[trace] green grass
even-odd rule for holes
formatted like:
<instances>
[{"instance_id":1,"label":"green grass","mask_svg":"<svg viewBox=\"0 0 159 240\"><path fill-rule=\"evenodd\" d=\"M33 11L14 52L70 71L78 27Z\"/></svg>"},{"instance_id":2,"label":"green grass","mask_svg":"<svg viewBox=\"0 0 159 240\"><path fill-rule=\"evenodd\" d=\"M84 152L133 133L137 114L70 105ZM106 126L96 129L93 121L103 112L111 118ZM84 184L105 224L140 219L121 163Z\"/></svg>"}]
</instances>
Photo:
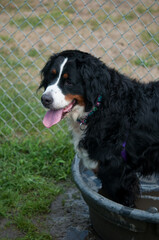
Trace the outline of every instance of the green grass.
<instances>
[{"instance_id":1,"label":"green grass","mask_svg":"<svg viewBox=\"0 0 159 240\"><path fill-rule=\"evenodd\" d=\"M14 43L13 37L12 39L9 35L0 35L0 40L5 41L3 42L7 42L7 44Z\"/></svg>"},{"instance_id":2,"label":"green grass","mask_svg":"<svg viewBox=\"0 0 159 240\"><path fill-rule=\"evenodd\" d=\"M39 75L39 83L40 81L40 77L39 70L34 66L32 61L28 57L24 55L23 51L15 48L11 53L7 48L3 47L1 50L0 64L2 73L0 83L1 86L0 91L0 109L1 117L3 121L0 118L0 136L6 135L7 136L16 134L20 136L30 131L32 134L36 134L37 132L36 128L31 125L34 124L39 131L43 129L43 125L39 123L39 115L43 116L45 111L37 101L36 97L40 97L36 93L37 85L31 83L30 75ZM38 53L35 49L31 49L28 54L30 57L35 58L37 57ZM39 63L39 65L42 64L42 59ZM31 95L34 91L35 96Z\"/></svg>"},{"instance_id":3,"label":"green grass","mask_svg":"<svg viewBox=\"0 0 159 240\"><path fill-rule=\"evenodd\" d=\"M29 49L28 55L31 57L38 57L39 56L39 52L35 49L31 49L30 51Z\"/></svg>"},{"instance_id":4,"label":"green grass","mask_svg":"<svg viewBox=\"0 0 159 240\"><path fill-rule=\"evenodd\" d=\"M32 61L25 57L21 51L15 49L14 54L22 61L18 62L15 56L11 56L8 49L3 48L0 55L5 58L5 62L1 59L1 68L4 75L1 74L0 100L1 102L0 109L2 121L0 118L0 141L1 141L0 156L0 219L3 218L7 219L11 227L15 227L25 235L18 240L38 240L53 239L50 235L39 227L34 222L35 217L39 218L41 223L41 217L46 215L50 210L50 205L57 195L62 192L61 181L65 181L70 176L71 164L74 154L72 146L67 136L67 129L64 121L60 123L65 133L64 133L57 124L52 129L56 137L46 129L45 132L42 121L45 111L31 92L36 93L37 86L34 84L27 84L30 80L30 75L21 67L20 63L24 65L28 70L33 69L32 65ZM32 58L37 57L38 53L35 49L31 49L28 54ZM41 224L45 227L45 218ZM42 131L40 139L37 134ZM4 136L7 136L9 140L5 141ZM20 75L20 80L16 77ZM41 121L38 120L41 115ZM38 64L42 64L41 60ZM40 97L37 93L36 97ZM18 136L20 140L16 137Z\"/></svg>"},{"instance_id":5,"label":"green grass","mask_svg":"<svg viewBox=\"0 0 159 240\"><path fill-rule=\"evenodd\" d=\"M154 6L149 9L149 10L151 14L159 13L159 6L155 6L154 8Z\"/></svg>"},{"instance_id":6,"label":"green grass","mask_svg":"<svg viewBox=\"0 0 159 240\"><path fill-rule=\"evenodd\" d=\"M138 66L141 66L150 68L156 65L157 65L157 64L159 61L159 53L155 52L157 53L150 54L143 56L139 57L141 58L137 57L133 58L131 62L133 63L131 64L134 64Z\"/></svg>"},{"instance_id":7,"label":"green grass","mask_svg":"<svg viewBox=\"0 0 159 240\"><path fill-rule=\"evenodd\" d=\"M2 73L0 73L1 77L0 100L1 101L0 108L1 115L0 124L0 140L1 144L0 153L0 219L8 219L5 228L12 227L17 229L24 234L24 237L16 238L20 240L51 240L52 238L45 230L45 216L50 212L50 205L57 195L63 191L61 181L65 181L70 176L71 164L74 154L72 146L67 135L68 131L63 120L61 123L62 131L58 125L52 127L54 134L43 127L42 121L45 111L35 97L40 98L40 94L36 93L37 85L31 82L28 71L34 71L36 75L40 71L34 67L31 60L24 55L22 50L14 48L12 54L10 50L5 47L1 49L1 57L0 61ZM27 54L32 58L36 58L39 54L36 49L31 49ZM35 218L38 218L42 226L35 224ZM37 66L45 64L39 59ZM3 137L7 135L8 141ZM38 132L41 132L41 139ZM41 121L38 119L41 115Z\"/></svg>"},{"instance_id":8,"label":"green grass","mask_svg":"<svg viewBox=\"0 0 159 240\"><path fill-rule=\"evenodd\" d=\"M136 14L132 11L127 14L124 14L124 17L122 17L128 21L134 20L136 18Z\"/></svg>"},{"instance_id":9,"label":"green grass","mask_svg":"<svg viewBox=\"0 0 159 240\"><path fill-rule=\"evenodd\" d=\"M27 28L32 28L43 27L43 23L47 25L48 21L50 25L50 23L54 23L58 24L62 26L66 26L71 22L69 19L70 15L73 13L73 9L69 8L62 14L60 10L56 7L54 7L52 11L49 12L49 14L39 14L39 16L21 17L16 16L11 20L9 24L12 26L16 26L21 29L23 30Z\"/></svg>"},{"instance_id":10,"label":"green grass","mask_svg":"<svg viewBox=\"0 0 159 240\"><path fill-rule=\"evenodd\" d=\"M10 25L12 26L16 25L18 27L22 29L24 29L28 27L34 28L39 27L43 26L42 25L40 17L36 16L32 16L28 18L22 17L14 17L14 19L10 21Z\"/></svg>"},{"instance_id":11,"label":"green grass","mask_svg":"<svg viewBox=\"0 0 159 240\"><path fill-rule=\"evenodd\" d=\"M146 12L146 8L141 4L139 4L136 9L136 13L137 12L140 14L142 14Z\"/></svg>"},{"instance_id":12,"label":"green grass","mask_svg":"<svg viewBox=\"0 0 159 240\"><path fill-rule=\"evenodd\" d=\"M111 22L118 23L126 19L127 21L131 21L135 19L136 18L136 14L132 11L127 14L123 13L123 15L117 15L114 13L107 16L105 15L98 16L99 21L104 22L102 21L107 21Z\"/></svg>"},{"instance_id":13,"label":"green grass","mask_svg":"<svg viewBox=\"0 0 159 240\"><path fill-rule=\"evenodd\" d=\"M136 11L140 14L144 14L145 13L147 8L143 5L141 4L139 4L136 9ZM148 11L152 14L154 14L159 12L159 7L157 6L152 6L150 9L149 7L147 13Z\"/></svg>"},{"instance_id":14,"label":"green grass","mask_svg":"<svg viewBox=\"0 0 159 240\"><path fill-rule=\"evenodd\" d=\"M87 21L87 24L93 32L95 30L99 27L99 25L98 21L94 19L89 19L91 20Z\"/></svg>"},{"instance_id":15,"label":"green grass","mask_svg":"<svg viewBox=\"0 0 159 240\"><path fill-rule=\"evenodd\" d=\"M31 81L29 72L33 71L35 75L39 73L39 69L34 68L33 62L39 55L38 51L34 49L29 50L28 54L33 60L24 55L22 50L11 45L10 50L6 47L1 48L1 54L0 63L1 67L0 94L0 111L1 115L0 124L0 143L1 141L0 155L0 219L8 219L5 228L10 227L18 229L25 236L16 239L23 240L51 240L52 238L45 229L45 216L50 212L50 205L57 195L63 191L61 181L65 181L70 175L72 158L74 154L72 146L67 136L67 129L64 121L60 123L63 130L57 125L52 128L55 135L44 128L42 121L45 111L35 97L40 98L40 94L36 92L37 86ZM43 60L39 58L36 63L39 68L44 64ZM40 224L35 224L35 218L39 219ZM1 37L2 40L8 40L7 37ZM42 138L38 137L40 131ZM8 141L3 137L7 135ZM41 115L41 121L38 119ZM40 82L40 74L39 79Z\"/></svg>"},{"instance_id":16,"label":"green grass","mask_svg":"<svg viewBox=\"0 0 159 240\"><path fill-rule=\"evenodd\" d=\"M71 10L68 9L68 10L63 13L65 14L62 14L60 10L56 7L55 6L51 12L50 10L50 13L48 15L44 14L46 15L41 15L42 18L44 22L45 23L49 22L49 24L51 23L55 23L64 27L68 25L70 22L71 24L70 15L72 14Z\"/></svg>"},{"instance_id":17,"label":"green grass","mask_svg":"<svg viewBox=\"0 0 159 240\"><path fill-rule=\"evenodd\" d=\"M60 182L62 180L66 180L70 176L71 164L74 154L71 143L62 135L58 139L59 144L57 145L54 141L50 141L47 137L43 136L43 140L38 140L34 137L29 137L22 141L16 140L1 142L0 155L0 208L0 218L4 218L8 219L11 226L13 225L18 229L25 234L25 237L20 239L51 239L50 235L40 231L33 220L35 217L39 217L43 214L49 213L50 209L50 205L57 195L63 191ZM43 235L47 238L42 238Z\"/></svg>"},{"instance_id":18,"label":"green grass","mask_svg":"<svg viewBox=\"0 0 159 240\"><path fill-rule=\"evenodd\" d=\"M154 65L154 61L150 58L146 58L145 56L145 58L143 57L139 58L136 58L135 62L134 60L135 65L143 66L144 67L152 67Z\"/></svg>"},{"instance_id":19,"label":"green grass","mask_svg":"<svg viewBox=\"0 0 159 240\"><path fill-rule=\"evenodd\" d=\"M159 30L158 32L159 28L158 30L156 28L156 32L150 31L148 31L146 30L141 33L141 37L144 42L147 43L159 44Z\"/></svg>"}]
</instances>

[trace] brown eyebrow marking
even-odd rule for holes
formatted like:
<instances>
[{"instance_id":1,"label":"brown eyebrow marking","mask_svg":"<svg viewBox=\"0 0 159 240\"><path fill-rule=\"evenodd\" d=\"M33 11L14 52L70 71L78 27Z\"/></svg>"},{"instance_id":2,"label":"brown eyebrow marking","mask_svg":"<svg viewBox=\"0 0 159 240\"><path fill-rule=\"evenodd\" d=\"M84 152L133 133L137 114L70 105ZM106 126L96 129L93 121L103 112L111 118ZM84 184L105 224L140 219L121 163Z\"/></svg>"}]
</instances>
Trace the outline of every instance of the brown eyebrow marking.
<instances>
[{"instance_id":1,"label":"brown eyebrow marking","mask_svg":"<svg viewBox=\"0 0 159 240\"><path fill-rule=\"evenodd\" d=\"M51 73L52 72L54 74L58 73L57 72L56 69L52 69Z\"/></svg>"},{"instance_id":2,"label":"brown eyebrow marking","mask_svg":"<svg viewBox=\"0 0 159 240\"><path fill-rule=\"evenodd\" d=\"M64 73L66 74L63 74L63 78L66 79L68 78L68 73Z\"/></svg>"}]
</instances>

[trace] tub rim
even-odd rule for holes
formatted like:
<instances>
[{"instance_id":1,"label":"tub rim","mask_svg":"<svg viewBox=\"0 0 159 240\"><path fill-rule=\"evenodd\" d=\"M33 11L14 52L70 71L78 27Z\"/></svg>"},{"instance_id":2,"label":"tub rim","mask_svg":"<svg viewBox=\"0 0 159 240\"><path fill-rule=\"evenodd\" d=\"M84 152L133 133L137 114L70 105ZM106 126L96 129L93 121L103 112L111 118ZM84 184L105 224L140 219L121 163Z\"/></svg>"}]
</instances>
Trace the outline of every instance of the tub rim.
<instances>
[{"instance_id":1,"label":"tub rim","mask_svg":"<svg viewBox=\"0 0 159 240\"><path fill-rule=\"evenodd\" d=\"M115 202L105 197L94 191L90 188L88 186L84 181L81 174L80 169L81 160L78 158L77 154L76 154L72 164L72 172L73 178L77 186L81 192L84 198L91 199L96 205L108 210L114 213L119 214L122 216L128 217L134 219L142 221L144 221L152 223L159 223L159 212L155 213L150 213L150 212L133 208L127 207L121 204Z\"/></svg>"}]
</instances>

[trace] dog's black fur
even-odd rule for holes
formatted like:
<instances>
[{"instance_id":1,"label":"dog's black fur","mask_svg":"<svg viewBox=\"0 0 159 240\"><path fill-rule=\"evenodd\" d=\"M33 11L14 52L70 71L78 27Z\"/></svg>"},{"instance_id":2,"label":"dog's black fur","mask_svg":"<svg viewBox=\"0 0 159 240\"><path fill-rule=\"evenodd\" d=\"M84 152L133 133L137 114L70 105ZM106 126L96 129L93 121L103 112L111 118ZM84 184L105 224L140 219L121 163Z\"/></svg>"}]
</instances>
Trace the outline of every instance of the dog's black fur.
<instances>
[{"instance_id":1,"label":"dog's black fur","mask_svg":"<svg viewBox=\"0 0 159 240\"><path fill-rule=\"evenodd\" d=\"M79 143L79 147L85 149L88 153L90 158L99 162L98 175L102 182L103 188L111 199L128 206L134 206L136 198L139 193L139 182L138 177L141 175L145 176L159 172L159 82L141 83L122 74L117 71L106 66L103 62L89 54L82 52L73 50L69 50L54 55L50 59L42 71L43 78L40 87L47 87L48 83L46 79L53 60L59 56L66 57L71 60L70 69L73 73L73 86L63 90L64 94L70 93L82 95L84 99L86 112L90 111L95 104L99 95L103 98L98 110L88 117L87 125L84 136ZM126 160L124 160L121 154L124 142L126 142Z\"/></svg>"}]
</instances>

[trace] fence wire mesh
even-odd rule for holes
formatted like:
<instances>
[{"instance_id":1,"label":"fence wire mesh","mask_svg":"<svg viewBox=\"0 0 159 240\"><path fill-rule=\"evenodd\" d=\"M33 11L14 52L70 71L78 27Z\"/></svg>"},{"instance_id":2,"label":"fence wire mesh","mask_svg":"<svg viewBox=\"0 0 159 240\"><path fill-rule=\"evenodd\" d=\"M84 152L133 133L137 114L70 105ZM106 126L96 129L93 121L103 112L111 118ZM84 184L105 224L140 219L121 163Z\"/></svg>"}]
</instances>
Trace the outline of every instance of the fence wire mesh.
<instances>
[{"instance_id":1,"label":"fence wire mesh","mask_svg":"<svg viewBox=\"0 0 159 240\"><path fill-rule=\"evenodd\" d=\"M56 52L67 49L77 49L89 52L96 56L101 58L106 64L142 81L158 80L159 73L159 2L155 0L110 0L106 1L100 0L74 0L58 1L36 0L32 1L6 0L0 0L0 66L1 70L0 75L0 137L7 139L12 136L20 138L27 135L31 135L54 134L55 138L58 138L59 130L65 132L65 122L47 131L42 124L42 119L45 112L40 103L40 93L35 93L40 81L40 71L50 55Z\"/></svg>"}]
</instances>

